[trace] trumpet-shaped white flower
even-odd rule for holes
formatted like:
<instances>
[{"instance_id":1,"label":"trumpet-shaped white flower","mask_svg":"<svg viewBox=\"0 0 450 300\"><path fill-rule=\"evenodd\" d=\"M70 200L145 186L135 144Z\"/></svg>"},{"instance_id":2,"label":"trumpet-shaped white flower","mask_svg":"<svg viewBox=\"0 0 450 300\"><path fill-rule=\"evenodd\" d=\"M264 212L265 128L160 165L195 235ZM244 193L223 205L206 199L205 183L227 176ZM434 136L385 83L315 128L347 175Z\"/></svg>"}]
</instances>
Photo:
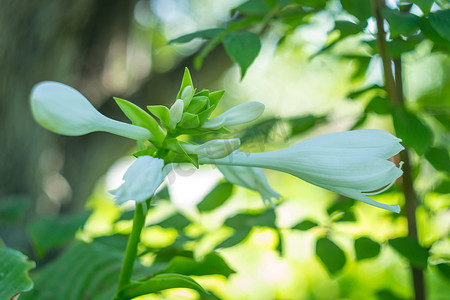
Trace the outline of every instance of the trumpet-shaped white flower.
<instances>
[{"instance_id":1,"label":"trumpet-shaped white flower","mask_svg":"<svg viewBox=\"0 0 450 300\"><path fill-rule=\"evenodd\" d=\"M222 158L230 154L234 151L239 148L240 144L240 138L234 138L232 139L217 139L211 140L203 144L197 145L189 144L187 143L182 145L183 149L190 154L196 154L204 156L213 159Z\"/></svg>"},{"instance_id":2,"label":"trumpet-shaped white flower","mask_svg":"<svg viewBox=\"0 0 450 300\"><path fill-rule=\"evenodd\" d=\"M224 175L225 179L231 183L253 190L259 193L264 201L267 202L272 203L271 199L279 199L280 195L270 187L264 172L261 168L251 167L236 166L222 165L217 165L217 167L221 172Z\"/></svg>"},{"instance_id":3,"label":"trumpet-shaped white flower","mask_svg":"<svg viewBox=\"0 0 450 300\"><path fill-rule=\"evenodd\" d=\"M399 144L401 140L382 130L366 129L328 134L310 139L281 150L263 153L247 153L236 151L227 157L215 160L211 160L204 158L199 159L201 163L212 163L220 165L228 165L247 166L265 168L281 171L293 175L313 184L374 206L396 212L400 210L398 205L389 205L377 202L367 196L378 194L388 189L404 172L388 159L405 148Z\"/></svg>"},{"instance_id":4,"label":"trumpet-shaped white flower","mask_svg":"<svg viewBox=\"0 0 450 300\"><path fill-rule=\"evenodd\" d=\"M115 190L108 192L115 197L116 204L120 204L130 200L134 200L138 203L143 203L148 199L153 196L156 190L162 183L166 175L163 169L164 167L164 160L148 156L139 156L127 170L123 176L124 182L120 187Z\"/></svg>"},{"instance_id":5,"label":"trumpet-shaped white flower","mask_svg":"<svg viewBox=\"0 0 450 300\"><path fill-rule=\"evenodd\" d=\"M264 104L254 101L246 102L233 107L223 113L217 117L206 121L202 124L201 128L212 129L218 129L222 127L242 124L250 122L256 119L263 113L265 108Z\"/></svg>"},{"instance_id":6,"label":"trumpet-shaped white flower","mask_svg":"<svg viewBox=\"0 0 450 300\"><path fill-rule=\"evenodd\" d=\"M103 131L133 139L140 140L146 140L150 138L150 133L147 129L111 119L99 113L87 99L79 92L71 87L61 83L48 81L42 82L34 86L30 97L32 113L37 122L45 128L59 134L73 136L82 135L96 131Z\"/></svg>"},{"instance_id":7,"label":"trumpet-shaped white flower","mask_svg":"<svg viewBox=\"0 0 450 300\"><path fill-rule=\"evenodd\" d=\"M183 111L184 107L184 103L182 99L177 99L170 109L169 112L169 126L171 129L175 129L176 125L179 123L182 118Z\"/></svg>"}]
</instances>

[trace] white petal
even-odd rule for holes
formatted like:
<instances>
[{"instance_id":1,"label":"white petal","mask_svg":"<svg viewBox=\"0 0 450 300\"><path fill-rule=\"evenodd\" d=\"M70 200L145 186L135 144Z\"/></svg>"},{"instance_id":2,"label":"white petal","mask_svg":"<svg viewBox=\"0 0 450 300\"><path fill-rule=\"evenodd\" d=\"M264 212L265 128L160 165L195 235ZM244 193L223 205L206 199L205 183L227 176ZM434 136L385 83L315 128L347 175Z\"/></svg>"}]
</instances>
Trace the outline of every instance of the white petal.
<instances>
[{"instance_id":1,"label":"white petal","mask_svg":"<svg viewBox=\"0 0 450 300\"><path fill-rule=\"evenodd\" d=\"M185 151L190 154L196 154L205 156L212 159L216 159L224 157L228 155L237 149L240 145L240 138L235 138L233 139L219 139L211 140L205 143L200 145L184 144L182 146Z\"/></svg>"},{"instance_id":2,"label":"white petal","mask_svg":"<svg viewBox=\"0 0 450 300\"><path fill-rule=\"evenodd\" d=\"M254 101L246 102L233 107L226 111L224 113L217 117L206 121L201 127L205 128L214 129L221 128L217 125L219 124L222 126L230 126L242 124L250 122L256 119L263 113L265 108L264 104Z\"/></svg>"},{"instance_id":3,"label":"white petal","mask_svg":"<svg viewBox=\"0 0 450 300\"><path fill-rule=\"evenodd\" d=\"M172 106L169 111L169 127L173 130L176 126L181 120L183 112L184 107L184 103L183 100L179 99L177 99L175 103Z\"/></svg>"}]
</instances>

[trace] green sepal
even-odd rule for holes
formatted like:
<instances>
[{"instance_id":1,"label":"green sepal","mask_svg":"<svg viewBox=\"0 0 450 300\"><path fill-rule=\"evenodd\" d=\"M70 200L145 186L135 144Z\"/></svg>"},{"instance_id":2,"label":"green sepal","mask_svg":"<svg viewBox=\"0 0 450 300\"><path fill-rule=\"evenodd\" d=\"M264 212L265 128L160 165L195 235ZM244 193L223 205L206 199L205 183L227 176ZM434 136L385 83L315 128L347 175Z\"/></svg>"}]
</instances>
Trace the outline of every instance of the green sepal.
<instances>
[{"instance_id":1,"label":"green sepal","mask_svg":"<svg viewBox=\"0 0 450 300\"><path fill-rule=\"evenodd\" d=\"M148 279L144 279L136 282L131 283L127 285L120 291L118 295L119 299L124 300L128 300L140 296L155 293L166 289L177 288L187 288L195 290L201 293L208 294L198 283L188 276L184 275L176 274L166 273L156 275Z\"/></svg>"},{"instance_id":2,"label":"green sepal","mask_svg":"<svg viewBox=\"0 0 450 300\"><path fill-rule=\"evenodd\" d=\"M194 95L194 97L197 96L206 96L208 97L210 93L210 91L206 89L204 89Z\"/></svg>"},{"instance_id":3,"label":"green sepal","mask_svg":"<svg viewBox=\"0 0 450 300\"><path fill-rule=\"evenodd\" d=\"M185 70L180 88L180 89L177 95L177 99L181 99L181 96L183 91L185 87L190 86L194 89L194 87L190 73L188 68L185 68Z\"/></svg>"},{"instance_id":4,"label":"green sepal","mask_svg":"<svg viewBox=\"0 0 450 300\"><path fill-rule=\"evenodd\" d=\"M203 108L207 105L208 101L209 101L207 96L195 96L190 103L189 107L187 108L186 112L196 114L202 111Z\"/></svg>"},{"instance_id":5,"label":"green sepal","mask_svg":"<svg viewBox=\"0 0 450 300\"><path fill-rule=\"evenodd\" d=\"M155 142L160 145L160 143L164 140L165 136L164 130L160 127L155 119L141 108L129 101L121 98L113 97L119 107L124 113L131 121L135 125L145 128L149 130L152 136L150 139L153 142Z\"/></svg>"},{"instance_id":6,"label":"green sepal","mask_svg":"<svg viewBox=\"0 0 450 300\"><path fill-rule=\"evenodd\" d=\"M199 166L198 155L192 154L188 154L181 145L179 140L172 138L173 139L168 139L166 140L166 144L167 148L178 153L183 154L184 154L187 159L197 168L199 168Z\"/></svg>"},{"instance_id":7,"label":"green sepal","mask_svg":"<svg viewBox=\"0 0 450 300\"><path fill-rule=\"evenodd\" d=\"M195 128L199 127L200 123L200 121L198 115L187 112L184 112L181 120L177 127L179 127L188 129Z\"/></svg>"},{"instance_id":8,"label":"green sepal","mask_svg":"<svg viewBox=\"0 0 450 300\"><path fill-rule=\"evenodd\" d=\"M199 117L200 124L203 124L211 115L214 110L215 110L216 106L217 105L211 105L209 108L198 114L198 119Z\"/></svg>"},{"instance_id":9,"label":"green sepal","mask_svg":"<svg viewBox=\"0 0 450 300\"><path fill-rule=\"evenodd\" d=\"M218 104L223 96L225 92L226 91L222 90L220 91L216 91L209 94L210 106L215 105L216 108Z\"/></svg>"},{"instance_id":10,"label":"green sepal","mask_svg":"<svg viewBox=\"0 0 450 300\"><path fill-rule=\"evenodd\" d=\"M169 113L169 109L165 106L160 105L157 105L153 106L147 106L147 109L155 116L160 120L162 125L167 128L170 120Z\"/></svg>"},{"instance_id":11,"label":"green sepal","mask_svg":"<svg viewBox=\"0 0 450 300\"><path fill-rule=\"evenodd\" d=\"M153 147L150 146L143 150L138 151L132 154L133 156L137 158L138 157L148 155L153 157L157 150L157 148Z\"/></svg>"}]
</instances>

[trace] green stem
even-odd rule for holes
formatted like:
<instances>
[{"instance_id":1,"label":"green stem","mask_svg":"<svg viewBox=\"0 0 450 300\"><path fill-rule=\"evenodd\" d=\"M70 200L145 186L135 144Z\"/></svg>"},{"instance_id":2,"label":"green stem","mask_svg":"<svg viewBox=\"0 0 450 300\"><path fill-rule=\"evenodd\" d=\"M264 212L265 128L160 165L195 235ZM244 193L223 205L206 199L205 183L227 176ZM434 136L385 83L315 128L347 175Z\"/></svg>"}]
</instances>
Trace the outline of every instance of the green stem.
<instances>
[{"instance_id":1,"label":"green stem","mask_svg":"<svg viewBox=\"0 0 450 300\"><path fill-rule=\"evenodd\" d=\"M145 223L146 215L144 214L143 207L141 203L137 203L136 206L131 233L129 237L126 249L125 255L120 273L118 285L117 290L117 294L123 287L129 283L131 278L137 254L137 248L139 243L142 230Z\"/></svg>"},{"instance_id":2,"label":"green stem","mask_svg":"<svg viewBox=\"0 0 450 300\"><path fill-rule=\"evenodd\" d=\"M389 54L386 41L386 35L384 29L384 20L380 13L385 6L385 0L372 0L373 15L375 16L377 25L377 43L378 51L382 59L384 72L385 89L393 106L402 108L405 106L404 99L402 79L402 69L401 58L395 58L392 60ZM403 169L403 175L402 190L404 195L405 203L404 209L408 225L408 235L415 240L418 240L416 216L416 210L418 199L413 183L412 168L409 157L409 151L406 149L400 153L400 159L404 162ZM412 275L414 292L416 300L426 300L424 275L422 270L410 265ZM395 78L392 68L392 62L394 63L395 71Z\"/></svg>"}]
</instances>

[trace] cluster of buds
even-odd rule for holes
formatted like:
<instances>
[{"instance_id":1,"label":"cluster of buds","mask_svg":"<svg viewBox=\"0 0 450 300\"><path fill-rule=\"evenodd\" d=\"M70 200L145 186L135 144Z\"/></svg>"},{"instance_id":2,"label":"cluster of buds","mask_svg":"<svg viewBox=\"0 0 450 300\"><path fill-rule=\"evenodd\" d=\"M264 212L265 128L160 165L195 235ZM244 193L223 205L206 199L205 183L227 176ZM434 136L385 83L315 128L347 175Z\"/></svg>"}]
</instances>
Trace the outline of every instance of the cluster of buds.
<instances>
[{"instance_id":1,"label":"cluster of buds","mask_svg":"<svg viewBox=\"0 0 450 300\"><path fill-rule=\"evenodd\" d=\"M380 203L371 199L367 196L377 194L389 188L402 173L401 169L388 159L403 149L399 139L385 131L372 129L333 133L313 138L281 150L262 153L245 153L238 150L240 143L239 138L205 140L201 143L195 143L208 133L220 134L229 133L228 127L254 121L264 112L264 105L259 102L248 102L235 106L216 117L210 118L223 96L223 91L211 92L207 90L196 91L188 70L186 68L177 98L170 108L163 106L147 106L149 113L125 99L114 98L119 107L133 124L125 123L110 119L98 112L82 94L67 85L55 82L43 82L36 85L31 94L31 106L33 115L37 122L47 129L63 135L81 135L96 131L104 131L130 138L138 141L138 152L134 153L136 160L125 174L122 186L112 192L118 204L131 200L142 203L151 198L169 171L171 163L191 163L198 168L200 164L215 164L229 182L259 192L264 200L280 199L280 195L271 188L262 169L267 168L291 174L311 183L368 204L399 213L399 206Z\"/></svg>"}]
</instances>

